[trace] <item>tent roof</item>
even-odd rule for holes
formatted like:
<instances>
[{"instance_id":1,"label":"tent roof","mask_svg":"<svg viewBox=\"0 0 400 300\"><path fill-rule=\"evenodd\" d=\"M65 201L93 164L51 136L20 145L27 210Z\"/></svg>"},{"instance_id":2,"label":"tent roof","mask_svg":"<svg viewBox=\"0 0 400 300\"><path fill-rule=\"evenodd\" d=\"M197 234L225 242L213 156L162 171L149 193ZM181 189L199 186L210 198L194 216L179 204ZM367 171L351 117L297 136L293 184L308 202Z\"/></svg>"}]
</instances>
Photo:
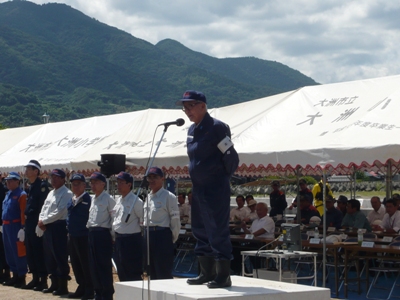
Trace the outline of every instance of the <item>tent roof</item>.
<instances>
[{"instance_id":1,"label":"tent roof","mask_svg":"<svg viewBox=\"0 0 400 300\"><path fill-rule=\"evenodd\" d=\"M334 174L345 174L352 173L354 169L380 170L390 160L395 169L400 166L400 123L395 112L400 110L400 75L382 78L306 87L294 91L220 108L209 110L210 114L230 125L234 144L240 156L240 166L236 173L243 175L292 174L300 168L302 174L321 174L322 169ZM38 159L46 171L55 167L88 173L98 168L97 164L101 154L126 154L127 164L133 174L142 175L150 153L154 132L158 124L184 117L187 123L182 127L170 126L160 146L154 165L161 166L169 174L175 176L187 176L186 134L190 123L180 110L149 109L141 111L26 127L1 130L0 163L0 171L23 171L23 166L31 159ZM154 137L155 142L159 141L164 127L160 126Z\"/></svg>"}]
</instances>

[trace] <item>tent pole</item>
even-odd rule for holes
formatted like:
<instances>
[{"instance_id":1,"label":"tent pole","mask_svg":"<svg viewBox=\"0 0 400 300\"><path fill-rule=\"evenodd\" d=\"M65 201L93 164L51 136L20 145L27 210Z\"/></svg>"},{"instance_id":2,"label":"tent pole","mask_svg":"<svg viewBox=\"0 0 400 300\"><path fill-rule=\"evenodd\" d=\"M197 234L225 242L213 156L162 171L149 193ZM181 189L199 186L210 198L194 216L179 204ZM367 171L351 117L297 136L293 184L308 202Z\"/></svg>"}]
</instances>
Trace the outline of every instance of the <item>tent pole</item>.
<instances>
[{"instance_id":1,"label":"tent pole","mask_svg":"<svg viewBox=\"0 0 400 300\"><path fill-rule=\"evenodd\" d=\"M323 273L322 286L325 287L326 285L326 173L325 166L322 171L323 171L323 211L325 216L323 219L323 235L322 233L323 239L322 238L323 243Z\"/></svg>"},{"instance_id":2,"label":"tent pole","mask_svg":"<svg viewBox=\"0 0 400 300\"><path fill-rule=\"evenodd\" d=\"M386 166L386 199L387 199L391 198L392 186L392 161L390 160L388 160Z\"/></svg>"}]
</instances>

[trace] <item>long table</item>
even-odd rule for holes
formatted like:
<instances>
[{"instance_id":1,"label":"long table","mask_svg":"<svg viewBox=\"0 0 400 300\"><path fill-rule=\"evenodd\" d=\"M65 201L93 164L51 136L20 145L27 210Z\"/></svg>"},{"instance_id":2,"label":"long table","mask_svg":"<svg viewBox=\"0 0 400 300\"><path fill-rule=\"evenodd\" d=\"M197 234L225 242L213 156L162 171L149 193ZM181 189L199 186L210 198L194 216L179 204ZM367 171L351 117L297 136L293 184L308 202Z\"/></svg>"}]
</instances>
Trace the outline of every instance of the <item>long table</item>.
<instances>
[{"instance_id":1,"label":"long table","mask_svg":"<svg viewBox=\"0 0 400 300\"><path fill-rule=\"evenodd\" d=\"M377 253L394 254L400 255L400 246L378 245L374 245L374 247L363 247L359 245L344 245L345 253L345 265L349 264L349 258L360 259L365 259L366 269L366 286L368 291L369 283L369 260L374 259L388 260L395 261L400 261L400 256L386 256L384 255L378 256ZM348 293L348 287L347 289L348 281L348 271L346 267L345 274L345 283L344 296L347 297ZM361 279L361 274L357 274L357 278L354 279L358 281L358 285L360 285Z\"/></svg>"}]
</instances>

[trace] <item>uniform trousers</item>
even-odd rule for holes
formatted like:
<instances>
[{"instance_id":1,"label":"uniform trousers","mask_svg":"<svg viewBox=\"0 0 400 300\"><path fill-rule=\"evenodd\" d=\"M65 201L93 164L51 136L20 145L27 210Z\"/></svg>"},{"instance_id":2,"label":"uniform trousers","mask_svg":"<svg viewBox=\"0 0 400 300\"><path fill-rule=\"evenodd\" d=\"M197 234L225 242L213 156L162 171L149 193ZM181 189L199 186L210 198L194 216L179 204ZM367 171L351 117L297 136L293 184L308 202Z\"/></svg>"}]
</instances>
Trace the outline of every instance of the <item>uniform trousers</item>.
<instances>
[{"instance_id":1,"label":"uniform trousers","mask_svg":"<svg viewBox=\"0 0 400 300\"><path fill-rule=\"evenodd\" d=\"M142 236L140 231L139 233L129 234L120 234L116 233L115 250L114 257L117 268L119 279L121 281L129 281L142 280L143 266L143 241Z\"/></svg>"},{"instance_id":2,"label":"uniform trousers","mask_svg":"<svg viewBox=\"0 0 400 300\"><path fill-rule=\"evenodd\" d=\"M112 261L113 248L110 230L106 228L95 227L93 228L89 228L89 234L88 238L89 244L89 262L93 284L95 292L95 300L112 300L114 291L112 269Z\"/></svg>"},{"instance_id":3,"label":"uniform trousers","mask_svg":"<svg viewBox=\"0 0 400 300\"><path fill-rule=\"evenodd\" d=\"M93 295L94 293L91 275L90 271L89 258L88 236L73 236L69 235L69 251L70 259L74 274L79 287L85 291L85 295Z\"/></svg>"},{"instance_id":4,"label":"uniform trousers","mask_svg":"<svg viewBox=\"0 0 400 300\"><path fill-rule=\"evenodd\" d=\"M46 224L46 229L43 235L43 244L45 257L45 261L46 267L48 274L50 274L52 279L58 278L63 279L70 279L69 275L70 269L68 263L68 240L66 222L65 220L59 220L52 223Z\"/></svg>"},{"instance_id":5,"label":"uniform trousers","mask_svg":"<svg viewBox=\"0 0 400 300\"><path fill-rule=\"evenodd\" d=\"M5 252L3 240L3 235L0 231L0 278L4 272L4 271L9 270L9 267L6 261L5 254Z\"/></svg>"},{"instance_id":6,"label":"uniform trousers","mask_svg":"<svg viewBox=\"0 0 400 300\"><path fill-rule=\"evenodd\" d=\"M153 227L149 227L150 232L149 233L150 274L151 279L173 279L172 272L174 255L174 251L172 239L172 233L169 227L161 227L155 226ZM147 251L147 244L145 239L145 248ZM146 250L144 254L147 258L147 252ZM146 226L144 230L147 230Z\"/></svg>"},{"instance_id":7,"label":"uniform trousers","mask_svg":"<svg viewBox=\"0 0 400 300\"><path fill-rule=\"evenodd\" d=\"M197 241L195 248L195 254L198 256L212 256L219 260L232 260L232 245L230 239L229 221L230 215L230 191L229 178L224 181L220 181L216 184L204 186L193 184L192 193L193 197L191 214L192 224L192 232Z\"/></svg>"},{"instance_id":8,"label":"uniform trousers","mask_svg":"<svg viewBox=\"0 0 400 300\"><path fill-rule=\"evenodd\" d=\"M37 222L36 220L34 225L32 224L28 225L28 222L26 222L25 233L25 242L27 258L27 262L29 267L29 271L34 274L38 274L39 277L47 276L46 263L45 265L43 242L43 238L37 236L35 232Z\"/></svg>"},{"instance_id":9,"label":"uniform trousers","mask_svg":"<svg viewBox=\"0 0 400 300\"><path fill-rule=\"evenodd\" d=\"M21 228L21 222L11 222L8 224L3 223L3 240L5 252L6 260L11 270L14 274L18 274L18 276L24 276L27 272L26 249L24 243L19 241L17 237L18 233Z\"/></svg>"}]
</instances>

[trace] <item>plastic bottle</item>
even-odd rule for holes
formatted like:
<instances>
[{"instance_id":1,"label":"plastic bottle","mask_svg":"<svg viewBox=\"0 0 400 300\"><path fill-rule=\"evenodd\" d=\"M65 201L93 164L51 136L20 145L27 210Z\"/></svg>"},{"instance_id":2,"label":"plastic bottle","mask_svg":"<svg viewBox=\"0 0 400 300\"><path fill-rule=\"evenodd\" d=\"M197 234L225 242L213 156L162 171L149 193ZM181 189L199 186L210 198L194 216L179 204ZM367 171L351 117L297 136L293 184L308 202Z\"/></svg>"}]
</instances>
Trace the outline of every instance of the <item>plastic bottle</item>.
<instances>
[{"instance_id":1,"label":"plastic bottle","mask_svg":"<svg viewBox=\"0 0 400 300\"><path fill-rule=\"evenodd\" d=\"M358 244L361 245L363 241L363 233L362 229L358 229L357 234Z\"/></svg>"},{"instance_id":2,"label":"plastic bottle","mask_svg":"<svg viewBox=\"0 0 400 300\"><path fill-rule=\"evenodd\" d=\"M315 227L314 236L314 238L318 239L319 237L319 231L318 227Z\"/></svg>"}]
</instances>

